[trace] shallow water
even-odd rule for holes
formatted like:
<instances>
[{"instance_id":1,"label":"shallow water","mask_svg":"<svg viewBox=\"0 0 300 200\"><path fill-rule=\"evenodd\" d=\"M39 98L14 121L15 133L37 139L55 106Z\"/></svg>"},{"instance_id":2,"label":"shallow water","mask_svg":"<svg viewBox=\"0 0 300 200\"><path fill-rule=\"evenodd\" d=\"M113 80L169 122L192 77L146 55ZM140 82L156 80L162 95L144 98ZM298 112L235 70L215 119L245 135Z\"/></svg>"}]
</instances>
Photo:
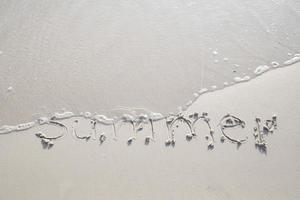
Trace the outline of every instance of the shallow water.
<instances>
[{"instance_id":1,"label":"shallow water","mask_svg":"<svg viewBox=\"0 0 300 200\"><path fill-rule=\"evenodd\" d=\"M128 1L60 1L54 0L42 1L32 0L30 1L1 1L0 6L0 117L0 124L18 123L65 108L74 112L87 111L109 114L111 109L119 106L144 108L156 112L165 113L173 111L198 95L197 91L204 88L217 89L237 82L246 81L273 67L287 65L299 60L300 42L300 1L240 1L236 0L218 1L151 1L145 0L136 2Z\"/></svg>"}]
</instances>

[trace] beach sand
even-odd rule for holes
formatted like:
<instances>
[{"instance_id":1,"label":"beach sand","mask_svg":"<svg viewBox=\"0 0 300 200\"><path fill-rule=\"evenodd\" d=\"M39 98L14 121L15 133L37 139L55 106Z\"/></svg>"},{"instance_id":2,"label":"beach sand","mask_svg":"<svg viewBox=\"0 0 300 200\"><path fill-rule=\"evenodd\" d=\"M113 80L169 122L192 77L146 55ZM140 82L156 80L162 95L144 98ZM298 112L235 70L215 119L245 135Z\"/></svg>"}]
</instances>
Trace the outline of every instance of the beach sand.
<instances>
[{"instance_id":1,"label":"beach sand","mask_svg":"<svg viewBox=\"0 0 300 200\"><path fill-rule=\"evenodd\" d=\"M0 7L0 200L30 200L131 199L248 200L256 199L263 200L300 200L300 138L298 124L300 120L300 51L299 0L250 1L230 0L223 1L213 0L160 0L126 1L111 0L107 1L62 0L1 0ZM169 131L164 120L154 121L154 135L149 122L140 130L127 114L126 122L117 122L115 116L121 116L125 113L147 118L139 113L147 112L151 116L165 116L172 112L182 111L185 120L197 113L208 113L210 130L204 122L195 125L195 133L190 131L186 123L177 122ZM278 125L277 129L262 135L258 144L255 129L257 116L263 123L276 117ZM229 123L239 123L245 127L220 129ZM227 118L219 125L220 119L229 113L239 118L231 121ZM103 125L92 120L94 116L114 125ZM240 145L233 141L246 139ZM222 130L227 136L223 142ZM53 115L55 119L48 121Z\"/></svg>"},{"instance_id":2,"label":"beach sand","mask_svg":"<svg viewBox=\"0 0 300 200\"><path fill-rule=\"evenodd\" d=\"M300 150L300 138L298 124L300 120L299 88L300 63L293 66L271 71L253 80L203 95L187 110L186 114L197 112L208 112L215 137L215 145L213 150L207 150L207 142L204 137L209 133L204 125L197 128L197 137L189 142L184 139L188 129L181 125L175 132L176 143L175 147L166 147L164 143L168 138L167 130L164 122L153 123L156 134L156 141L147 145L143 144L145 137L150 134L150 128L146 126L143 131L138 134L137 138L129 147L126 143L128 138L132 136L131 126L127 124L117 128L117 140L113 140L111 126L98 126L97 131L106 133L108 137L103 144L99 146L99 141L92 138L88 142L76 139L70 134L60 140L56 141L53 147L49 149L43 149L39 139L34 135L38 130L50 135L56 135L60 129L56 127L38 127L25 131L1 135L0 144L0 199L45 199L143 199L227 199L234 200L263 199L267 200L284 199L295 200L300 198L300 160L298 154ZM246 127L235 132L227 132L233 136L248 137L247 142L239 147L225 139L225 143L220 142L221 133L218 124L220 119L229 112L245 121ZM275 113L278 118L278 129L272 134L265 137L267 144L267 153L262 153L255 146L253 127L255 127L255 117L260 117L264 120L272 118ZM88 119L79 121L78 132L83 135L91 131ZM68 119L61 121L69 127L74 125L74 119Z\"/></svg>"}]
</instances>

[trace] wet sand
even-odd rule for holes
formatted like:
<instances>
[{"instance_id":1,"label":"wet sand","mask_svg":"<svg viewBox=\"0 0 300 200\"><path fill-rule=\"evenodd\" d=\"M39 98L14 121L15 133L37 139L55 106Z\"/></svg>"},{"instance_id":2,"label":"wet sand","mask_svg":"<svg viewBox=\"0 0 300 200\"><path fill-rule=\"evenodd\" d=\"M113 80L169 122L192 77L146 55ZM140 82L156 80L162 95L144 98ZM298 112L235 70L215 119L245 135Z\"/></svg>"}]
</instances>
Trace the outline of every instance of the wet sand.
<instances>
[{"instance_id":1,"label":"wet sand","mask_svg":"<svg viewBox=\"0 0 300 200\"><path fill-rule=\"evenodd\" d=\"M299 51L300 36L299 11L300 5L298 1L252 1L247 2L238 0L218 1L147 1L131 2L114 0L106 1L68 1L54 0L38 1L2 0L0 4L0 87L0 124L17 124L64 108L75 112L88 111L111 115L116 114L110 110L122 105L133 109L137 107L161 113L176 112L178 106L183 106L193 98L193 94L204 88L215 89L238 82L245 78L252 78L256 76L255 71L258 66L283 66L284 62L294 57Z\"/></svg>"},{"instance_id":2,"label":"wet sand","mask_svg":"<svg viewBox=\"0 0 300 200\"><path fill-rule=\"evenodd\" d=\"M98 140L91 139L87 142L75 138L70 134L60 140L56 141L53 147L49 149L43 149L39 138L34 135L37 131L42 131L47 134L53 136L59 133L60 128L53 126L38 127L26 131L1 135L0 142L0 195L1 199L94 199L220 199L267 199L300 199L299 181L300 175L299 144L300 138L298 125L300 118L299 91L300 81L298 77L300 73L300 63L293 66L280 69L267 73L253 80L210 93L205 94L200 98L187 110L186 114L208 112L216 141L213 150L208 150L205 137L208 133L206 127L199 125L197 129L198 137L189 142L185 139L188 129L181 125L175 132L176 144L174 148L165 146L165 142L168 138L166 126L163 121L155 123L156 141L147 145L143 144L145 137L151 134L149 127L145 127L143 131L138 134L136 139L129 147L126 140L132 136L132 128L129 123L117 128L118 136L116 142L112 137L112 126L98 126L97 133L106 132L107 140L100 146ZM246 128L227 132L235 137L248 137L248 141L239 147L225 139L225 143L220 142L221 133L217 125L222 117L229 112L245 121ZM278 129L272 134L265 137L267 144L267 153L262 153L256 148L254 137L255 117L260 117L264 120L271 118L275 113L278 118ZM78 133L82 135L88 134L91 130L90 121L78 120ZM74 119L68 119L61 122L70 127L74 125Z\"/></svg>"}]
</instances>

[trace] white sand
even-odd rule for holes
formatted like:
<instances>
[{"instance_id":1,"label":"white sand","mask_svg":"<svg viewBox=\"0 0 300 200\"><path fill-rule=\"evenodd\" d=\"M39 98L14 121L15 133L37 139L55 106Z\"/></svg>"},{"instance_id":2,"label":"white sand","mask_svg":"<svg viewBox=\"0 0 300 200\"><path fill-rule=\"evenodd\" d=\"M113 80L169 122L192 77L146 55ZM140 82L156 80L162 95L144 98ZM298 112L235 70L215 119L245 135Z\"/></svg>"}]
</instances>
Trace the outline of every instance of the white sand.
<instances>
[{"instance_id":1,"label":"white sand","mask_svg":"<svg viewBox=\"0 0 300 200\"><path fill-rule=\"evenodd\" d=\"M39 131L50 136L57 136L64 129L53 126L39 126L26 130L0 135L0 199L44 200L109 199L166 199L249 200L300 199L300 138L298 124L300 120L300 63L260 75L270 69L293 64L300 60L299 49L300 37L299 14L300 4L298 0L246 1L235 0L219 1L214 0L184 1L159 0L127 1L29 0L1 0L0 5L0 124L16 124L55 112L63 107L74 112L88 111L111 115L122 114L123 111L110 111L117 106L137 107L163 113L176 110L177 106L199 96L198 91L206 88L214 90L227 86L231 87L202 95L184 114L208 112L215 132L215 145L213 150L208 150L205 136L209 133L204 125L197 126L198 137L189 142L184 139L189 130L181 125L175 133L176 144L174 148L164 146L168 138L166 126L163 121L154 123L157 141L144 145L145 137L151 134L149 126L145 126L131 146L126 146L127 139L134 136L129 123L117 128L117 141L113 140L112 126L96 126L98 133L105 133L107 140L101 145L92 137L88 142L77 139L71 133L73 125L80 136L88 135L92 131L90 121L80 119L75 126L75 118L61 120L71 130L65 137L55 142L51 149L42 149L41 140L34 135ZM238 129L227 133L235 137L248 138L247 142L239 147L226 140L223 145L220 141L221 133L217 125L220 119L228 112L244 120L247 126L244 130ZM260 152L255 146L253 131L255 117L259 116L264 120L272 118L273 114L278 115L278 130L264 138L268 144L266 153ZM19 129L26 129L33 124L25 124ZM233 86L234 82L249 81Z\"/></svg>"},{"instance_id":2,"label":"white sand","mask_svg":"<svg viewBox=\"0 0 300 200\"><path fill-rule=\"evenodd\" d=\"M147 127L130 147L126 145L126 140L130 137L131 127L127 124L118 130L118 140L114 142L110 136L111 127L99 127L99 132L104 131L108 134L108 140L100 147L99 142L92 139L88 142L76 140L70 135L57 142L50 150L42 149L39 139L34 136L35 131L42 130L47 134L54 135L58 133L57 128L38 128L16 133L1 136L0 141L0 199L22 199L26 200L43 199L133 199L228 199L232 200L253 199L279 200L284 199L295 200L300 198L300 160L298 155L300 151L300 138L298 124L300 120L299 88L300 63L290 67L276 70L263 75L254 80L211 93L207 93L191 106L187 113L207 111L211 119L217 141L213 150L207 150L207 144L204 137L207 133L200 130L197 140L188 142L184 139L188 129L180 129L176 133L176 144L174 148L164 146L164 142L167 138L166 129L163 123L156 123L155 128L158 137L156 142L146 147L143 143L145 136L150 133ZM219 141L220 131L217 127L218 120L228 112L235 115L246 121L246 129L241 131L242 136L249 136L249 141L237 149L235 145L227 141L222 145ZM275 112L278 117L278 129L274 134L267 137L268 147L267 154L262 154L254 146L253 131L255 115L268 120ZM80 134L88 133L89 122L80 122ZM72 124L66 120L67 125Z\"/></svg>"}]
</instances>

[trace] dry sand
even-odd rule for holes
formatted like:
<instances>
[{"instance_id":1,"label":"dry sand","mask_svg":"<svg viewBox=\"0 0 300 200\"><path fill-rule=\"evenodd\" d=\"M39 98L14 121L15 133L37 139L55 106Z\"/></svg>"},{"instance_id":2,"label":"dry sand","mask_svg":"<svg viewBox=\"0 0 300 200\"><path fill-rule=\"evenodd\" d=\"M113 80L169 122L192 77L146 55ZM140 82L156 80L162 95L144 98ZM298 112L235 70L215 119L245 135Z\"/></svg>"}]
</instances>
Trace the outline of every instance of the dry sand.
<instances>
[{"instance_id":1,"label":"dry sand","mask_svg":"<svg viewBox=\"0 0 300 200\"><path fill-rule=\"evenodd\" d=\"M215 134L216 142L214 150L207 150L207 143L204 138L207 133L206 129L199 127L197 139L187 142L184 137L188 130L182 126L175 132L176 144L174 148L165 146L164 142L167 138L167 131L163 122L155 122L155 130L157 134L156 142L144 146L144 137L151 133L148 128L141 132L131 146L126 146L126 141L131 135L131 128L128 124L118 128L118 140L114 141L110 135L112 131L111 127L100 126L97 131L107 133L108 139L100 146L98 140L81 141L70 135L56 142L52 148L48 150L42 148L39 139L34 135L39 129L50 135L57 135L59 128L39 127L25 131L1 136L0 143L0 199L22 199L26 200L43 199L124 199L228 199L233 200L254 199L267 200L284 199L295 200L300 198L300 160L298 154L300 150L300 138L298 124L300 120L299 89L300 63L293 66L276 70L265 74L251 81L206 94L197 100L189 109L187 113L208 111ZM219 140L221 133L217 126L220 118L228 112L235 115L246 121L246 128L237 132L233 132L249 138L247 142L238 148L227 140L222 144ZM263 119L270 119L274 113L278 115L278 129L273 134L266 137L268 148L266 154L261 153L255 148L253 135L254 119L257 115ZM87 134L90 130L89 121L80 121L79 134ZM63 121L66 125L72 126L74 118Z\"/></svg>"}]
</instances>

